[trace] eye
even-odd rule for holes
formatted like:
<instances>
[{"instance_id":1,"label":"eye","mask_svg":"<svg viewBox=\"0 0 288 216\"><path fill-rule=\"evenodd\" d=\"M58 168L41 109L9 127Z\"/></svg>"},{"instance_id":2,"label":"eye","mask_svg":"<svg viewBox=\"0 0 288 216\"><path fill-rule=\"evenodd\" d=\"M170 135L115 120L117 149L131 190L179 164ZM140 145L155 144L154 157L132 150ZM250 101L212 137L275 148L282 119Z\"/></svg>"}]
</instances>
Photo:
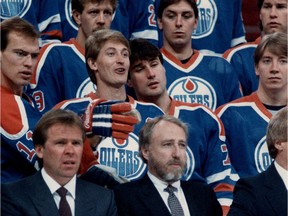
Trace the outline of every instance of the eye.
<instances>
[{"instance_id":1,"label":"eye","mask_svg":"<svg viewBox=\"0 0 288 216\"><path fill-rule=\"evenodd\" d=\"M22 57L24 57L28 55L29 53L26 52L22 50L16 50L15 52L17 56Z\"/></svg>"}]
</instances>

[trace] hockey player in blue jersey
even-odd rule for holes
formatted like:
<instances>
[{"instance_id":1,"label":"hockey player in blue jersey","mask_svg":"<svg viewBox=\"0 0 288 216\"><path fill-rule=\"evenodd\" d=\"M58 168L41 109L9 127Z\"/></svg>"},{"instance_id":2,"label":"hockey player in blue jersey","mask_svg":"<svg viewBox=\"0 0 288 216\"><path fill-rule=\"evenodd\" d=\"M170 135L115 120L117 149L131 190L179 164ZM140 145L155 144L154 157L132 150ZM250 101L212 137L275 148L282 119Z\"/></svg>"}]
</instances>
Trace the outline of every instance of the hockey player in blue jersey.
<instances>
[{"instance_id":1,"label":"hockey player in blue jersey","mask_svg":"<svg viewBox=\"0 0 288 216\"><path fill-rule=\"evenodd\" d=\"M164 65L167 75L167 84L168 94L173 98L185 102L202 104L214 110L221 105L238 98L242 96L240 92L238 79L230 64L222 58L217 56L205 55L192 48L192 43L190 36L193 30L197 27L198 19L198 10L195 0L161 0L158 12L158 25L163 33L163 46L161 49L164 59Z\"/></svg>"},{"instance_id":2,"label":"hockey player in blue jersey","mask_svg":"<svg viewBox=\"0 0 288 216\"><path fill-rule=\"evenodd\" d=\"M183 180L197 180L207 182L215 191L219 201L223 208L223 210L226 214L232 201L232 196L233 188L237 175L231 172L231 167L228 153L225 142L225 137L224 128L220 119L208 108L202 105L198 104L187 103L175 100L169 97L166 87L166 80L165 69L162 64L163 58L159 49L148 42L144 39L135 39L130 42L131 53L130 62L131 63L129 72L128 85L134 89L138 100L146 102L151 102L159 106L166 114L171 115L180 119L189 125L189 137L187 149L187 167L184 175Z\"/></svg>"},{"instance_id":3,"label":"hockey player in blue jersey","mask_svg":"<svg viewBox=\"0 0 288 216\"><path fill-rule=\"evenodd\" d=\"M57 43L46 46L41 49L40 57L29 87L27 92L32 95L37 104L39 110L44 113L63 100L82 97L88 94L92 91L95 91L96 87L89 79L85 62L85 41L92 32L105 28L109 28L112 20L112 15L116 8L117 1L115 0L96 1L88 0L83 1L77 0L73 0L72 3L73 17L79 27L77 36L64 43Z\"/></svg>"},{"instance_id":4,"label":"hockey player in blue jersey","mask_svg":"<svg viewBox=\"0 0 288 216\"><path fill-rule=\"evenodd\" d=\"M272 160L269 155L267 147L265 134L267 125L272 116L279 110L287 105L287 71L288 67L287 62L287 33L277 32L272 34L268 34L264 36L255 51L254 60L256 73L259 78L259 82L258 89L250 95L244 97L226 104L217 109L217 113L224 125L226 134L228 151L230 155L231 163L235 168L240 177L245 177L255 175L265 170L271 164Z\"/></svg>"},{"instance_id":5,"label":"hockey player in blue jersey","mask_svg":"<svg viewBox=\"0 0 288 216\"><path fill-rule=\"evenodd\" d=\"M32 73L36 65L39 48L38 38L40 36L32 25L19 17L15 17L6 20L1 23L1 88L1 167L1 183L8 182L12 182L28 176L36 172L39 167L36 161L36 155L32 139L33 129L42 115L33 101L24 91L24 87L29 84ZM133 130L136 118L121 113L126 112L133 111L131 105L127 103L106 102L101 100L91 102L94 105L84 107L82 111L86 113L86 117L84 123L91 127L87 127L87 133L93 133L124 139L128 137L128 133ZM87 139L84 146L85 154L82 158L81 169L82 176L93 178L93 182L105 186L111 186L117 183L111 175L96 167L96 160L89 160L89 164L86 162L90 151L93 159L94 157ZM106 118L98 118L104 114L106 114ZM105 122L105 127L102 126Z\"/></svg>"},{"instance_id":6,"label":"hockey player in blue jersey","mask_svg":"<svg viewBox=\"0 0 288 216\"><path fill-rule=\"evenodd\" d=\"M133 131L126 140L110 138L102 138L98 139L93 136L94 143L91 144L95 151L96 156L100 165L108 166L116 170L118 175L131 181L142 177L145 173L146 169L146 165L138 155L139 150L138 137L138 132L146 121L157 116L165 114L162 110L154 104L140 102L127 95L126 90L127 77L130 64L129 59L130 54L129 41L118 31L104 29L94 32L86 41L85 47L86 57L86 62L90 78L93 83L97 85L97 90L91 93L85 98L70 100L63 102L62 107L69 108L77 112L82 109L83 106L87 107L89 100L101 99L110 100L117 100L129 102L140 114L142 120L135 126Z\"/></svg>"},{"instance_id":7,"label":"hockey player in blue jersey","mask_svg":"<svg viewBox=\"0 0 288 216\"><path fill-rule=\"evenodd\" d=\"M242 91L244 96L248 95L257 90L258 84L258 79L255 73L254 60L254 52L261 39L262 36L275 32L282 32L287 33L287 0L258 0L258 6L260 13L260 21L261 36L259 37L253 42L249 42L231 49L227 50L223 55L231 64L234 68L237 73L241 85Z\"/></svg>"},{"instance_id":8,"label":"hockey player in blue jersey","mask_svg":"<svg viewBox=\"0 0 288 216\"><path fill-rule=\"evenodd\" d=\"M58 0L25 0L27 1L19 0L10 1L1 1L1 10L0 21L8 19L15 16L18 16L26 20L34 26L41 34L41 40L40 44L41 47L48 43L53 42L59 42L62 40L61 23L59 11L58 6Z\"/></svg>"},{"instance_id":9,"label":"hockey player in blue jersey","mask_svg":"<svg viewBox=\"0 0 288 216\"><path fill-rule=\"evenodd\" d=\"M197 6L199 12L198 23L197 28L195 28L190 36L193 41L193 48L194 48L202 52L215 54L220 55L230 48L240 44L246 42L243 22L241 13L242 5L242 0L232 0L224 2L220 0L196 0ZM154 0L155 7L157 12L161 0ZM163 44L161 31L159 34L159 45L161 48Z\"/></svg>"}]
</instances>

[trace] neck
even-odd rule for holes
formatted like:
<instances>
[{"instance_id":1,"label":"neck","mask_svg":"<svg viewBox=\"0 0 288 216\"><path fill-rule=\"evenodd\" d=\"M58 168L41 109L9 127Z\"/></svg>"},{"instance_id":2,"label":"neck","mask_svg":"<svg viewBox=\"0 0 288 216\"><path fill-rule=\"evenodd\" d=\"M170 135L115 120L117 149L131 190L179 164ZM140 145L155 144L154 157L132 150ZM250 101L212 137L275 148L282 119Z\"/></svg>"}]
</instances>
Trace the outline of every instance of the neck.
<instances>
[{"instance_id":1,"label":"neck","mask_svg":"<svg viewBox=\"0 0 288 216\"><path fill-rule=\"evenodd\" d=\"M188 45L176 47L176 46L171 47L167 42L165 43L164 41L163 46L164 50L165 49L172 54L178 59L181 61L189 58L193 55L193 50L191 46L192 45L191 43Z\"/></svg>"},{"instance_id":2,"label":"neck","mask_svg":"<svg viewBox=\"0 0 288 216\"><path fill-rule=\"evenodd\" d=\"M100 88L102 87L97 86L96 95L100 98L102 98L108 100L121 100L125 101L127 96L125 86L124 86L120 88L110 88L106 86L105 88Z\"/></svg>"},{"instance_id":3,"label":"neck","mask_svg":"<svg viewBox=\"0 0 288 216\"><path fill-rule=\"evenodd\" d=\"M168 94L167 91L163 95L159 97L160 96L152 97L147 97L144 99L140 97L137 96L137 99L140 101L148 102L153 103L162 109L165 113L165 114L169 114L171 105L171 99Z\"/></svg>"},{"instance_id":4,"label":"neck","mask_svg":"<svg viewBox=\"0 0 288 216\"><path fill-rule=\"evenodd\" d=\"M261 102L267 105L279 106L283 105L287 105L288 98L287 97L287 90L280 90L274 91L266 90L260 86L259 85L257 92L257 94Z\"/></svg>"}]
</instances>

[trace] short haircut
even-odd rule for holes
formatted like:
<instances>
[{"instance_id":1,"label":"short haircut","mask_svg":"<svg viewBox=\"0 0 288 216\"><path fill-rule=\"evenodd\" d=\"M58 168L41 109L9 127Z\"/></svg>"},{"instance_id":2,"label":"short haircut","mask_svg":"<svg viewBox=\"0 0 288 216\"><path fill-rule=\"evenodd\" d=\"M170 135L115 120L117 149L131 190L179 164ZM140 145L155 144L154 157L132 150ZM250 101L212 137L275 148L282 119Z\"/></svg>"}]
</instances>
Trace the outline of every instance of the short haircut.
<instances>
[{"instance_id":1,"label":"short haircut","mask_svg":"<svg viewBox=\"0 0 288 216\"><path fill-rule=\"evenodd\" d=\"M148 147L149 146L151 142L151 138L153 134L155 126L161 121L164 121L172 123L177 125L183 129L185 133L186 139L187 141L188 139L188 125L177 118L173 116L167 115L163 115L150 120L149 119L141 129L139 133L139 155L143 160L146 164L147 163L146 159L143 157L141 149L144 147Z\"/></svg>"},{"instance_id":2,"label":"short haircut","mask_svg":"<svg viewBox=\"0 0 288 216\"><path fill-rule=\"evenodd\" d=\"M72 9L73 10L74 10L80 13L82 13L84 9L84 5L88 3L96 3L101 4L105 2L109 2L111 5L113 9L113 11L115 11L118 3L118 0L73 0L71 1Z\"/></svg>"},{"instance_id":3,"label":"short haircut","mask_svg":"<svg viewBox=\"0 0 288 216\"><path fill-rule=\"evenodd\" d=\"M263 36L254 53L254 64L258 66L259 62L263 56L265 50L267 49L273 54L279 56L286 56L287 58L287 34L285 33L280 32L276 32Z\"/></svg>"},{"instance_id":4,"label":"short haircut","mask_svg":"<svg viewBox=\"0 0 288 216\"><path fill-rule=\"evenodd\" d=\"M164 11L167 7L173 4L176 4L182 1L184 1L188 3L190 5L194 12L195 18L198 19L198 10L197 5L195 1L196 0L160 0L160 1L157 14L158 18L160 18L161 20Z\"/></svg>"},{"instance_id":5,"label":"short haircut","mask_svg":"<svg viewBox=\"0 0 288 216\"><path fill-rule=\"evenodd\" d=\"M77 114L69 110L55 109L56 110L51 110L44 114L39 121L36 126L33 133L32 137L34 145L35 146L44 146L48 138L48 134L47 133L49 128L56 124L59 124L67 126L75 126L79 128L82 132L82 138L83 142L84 142L86 135L84 127L80 118Z\"/></svg>"},{"instance_id":6,"label":"short haircut","mask_svg":"<svg viewBox=\"0 0 288 216\"><path fill-rule=\"evenodd\" d=\"M128 48L129 54L131 53L128 40L127 40L121 32L115 30L107 29L102 29L92 33L87 39L85 43L85 53L86 65L88 72L88 74L92 82L97 85L97 82L94 70L91 69L88 64L88 60L91 59L96 60L102 48L107 41L112 41L116 42L121 43Z\"/></svg>"},{"instance_id":7,"label":"short haircut","mask_svg":"<svg viewBox=\"0 0 288 216\"><path fill-rule=\"evenodd\" d=\"M259 11L262 7L264 2L264 0L258 0L257 4Z\"/></svg>"},{"instance_id":8,"label":"short haircut","mask_svg":"<svg viewBox=\"0 0 288 216\"><path fill-rule=\"evenodd\" d=\"M288 108L286 107L284 107L275 114L270 120L267 127L266 137L266 141L267 143L270 156L275 159L278 153L278 151L275 147L275 143L280 141L281 142L287 142L287 126L288 122L287 117Z\"/></svg>"},{"instance_id":9,"label":"short haircut","mask_svg":"<svg viewBox=\"0 0 288 216\"><path fill-rule=\"evenodd\" d=\"M40 34L32 24L25 20L19 17L12 17L1 22L0 32L1 34L1 51L4 51L8 45L10 41L9 40L9 34L13 32L16 33L23 35L25 37L34 39L38 39L40 36Z\"/></svg>"}]
</instances>

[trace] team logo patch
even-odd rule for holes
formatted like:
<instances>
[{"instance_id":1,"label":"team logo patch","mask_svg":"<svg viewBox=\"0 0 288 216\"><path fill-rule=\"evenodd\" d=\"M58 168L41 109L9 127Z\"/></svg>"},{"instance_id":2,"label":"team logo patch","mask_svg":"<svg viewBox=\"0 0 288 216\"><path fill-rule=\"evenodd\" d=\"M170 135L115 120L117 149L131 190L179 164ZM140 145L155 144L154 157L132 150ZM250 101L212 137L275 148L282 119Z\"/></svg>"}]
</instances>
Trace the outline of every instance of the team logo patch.
<instances>
[{"instance_id":1,"label":"team logo patch","mask_svg":"<svg viewBox=\"0 0 288 216\"><path fill-rule=\"evenodd\" d=\"M89 77L85 80L84 80L78 89L76 94L76 98L80 98L84 97L90 93L92 92L96 92L97 87L96 86L95 84L91 82L90 78Z\"/></svg>"},{"instance_id":2,"label":"team logo patch","mask_svg":"<svg viewBox=\"0 0 288 216\"><path fill-rule=\"evenodd\" d=\"M72 17L72 9L71 0L66 0L65 3L65 15L66 19L72 28L73 28L77 31L78 31L78 27L74 21Z\"/></svg>"},{"instance_id":3,"label":"team logo patch","mask_svg":"<svg viewBox=\"0 0 288 216\"><path fill-rule=\"evenodd\" d=\"M218 16L218 12L217 7L214 1L215 0L198 0L197 3L197 5L199 13L197 29L193 31L192 36L193 34L192 38L197 39L205 37L211 34L215 26L216 21Z\"/></svg>"},{"instance_id":4,"label":"team logo patch","mask_svg":"<svg viewBox=\"0 0 288 216\"><path fill-rule=\"evenodd\" d=\"M195 158L193 153L189 146L188 145L186 151L187 161L187 165L183 178L182 176L182 180L189 180L191 177L195 168Z\"/></svg>"},{"instance_id":5,"label":"team logo patch","mask_svg":"<svg viewBox=\"0 0 288 216\"><path fill-rule=\"evenodd\" d=\"M257 169L258 172L260 173L266 170L272 162L274 160L270 157L269 153L268 148L266 141L266 136L264 136L259 142L257 145L255 149L254 156L255 162Z\"/></svg>"},{"instance_id":6,"label":"team logo patch","mask_svg":"<svg viewBox=\"0 0 288 216\"><path fill-rule=\"evenodd\" d=\"M98 151L99 159L98 159L100 164L115 168L118 175L125 177L130 180L134 180L140 178L145 170L146 169L146 165L143 161L138 155L139 151L138 137L134 133L130 133L129 137L126 141L119 140L112 138L107 138L99 144L97 151Z\"/></svg>"},{"instance_id":7,"label":"team logo patch","mask_svg":"<svg viewBox=\"0 0 288 216\"><path fill-rule=\"evenodd\" d=\"M168 94L173 98L176 100L191 103L197 103L202 104L208 107L213 110L215 110L216 106L217 98L214 88L205 80L198 77L190 76L186 77L183 77L176 80L169 86L168 90Z\"/></svg>"},{"instance_id":8,"label":"team logo patch","mask_svg":"<svg viewBox=\"0 0 288 216\"><path fill-rule=\"evenodd\" d=\"M1 20L2 19L7 19L16 16L22 17L26 14L30 7L32 2L32 0L0 0L1 15L0 13Z\"/></svg>"}]
</instances>

